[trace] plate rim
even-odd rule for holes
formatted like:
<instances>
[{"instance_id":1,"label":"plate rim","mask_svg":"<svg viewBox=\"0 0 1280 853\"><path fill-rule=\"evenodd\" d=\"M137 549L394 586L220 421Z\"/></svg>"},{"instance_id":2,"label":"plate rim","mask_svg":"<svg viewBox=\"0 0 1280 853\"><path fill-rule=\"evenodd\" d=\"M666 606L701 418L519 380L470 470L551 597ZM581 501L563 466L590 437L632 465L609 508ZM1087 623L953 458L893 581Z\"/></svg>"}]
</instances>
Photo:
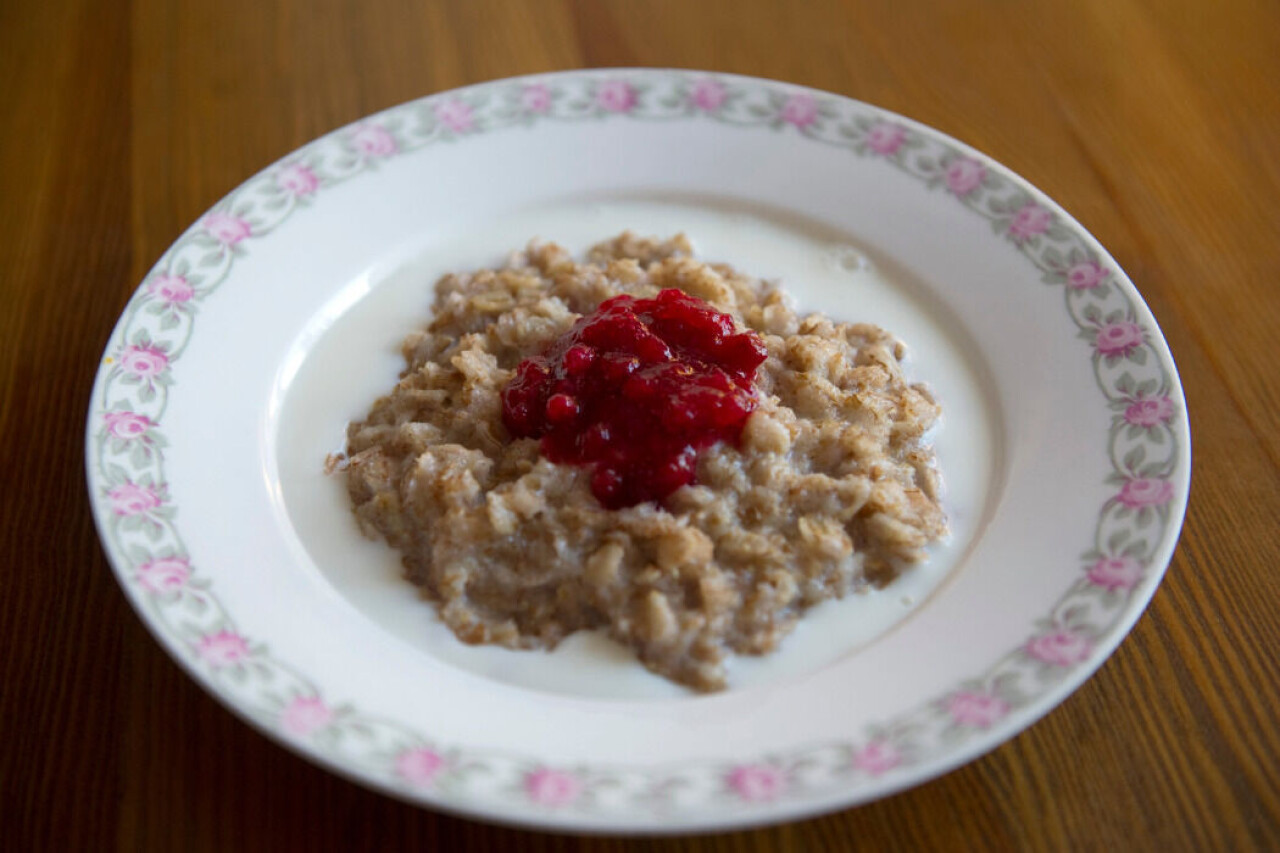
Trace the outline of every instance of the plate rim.
<instances>
[{"instance_id":1,"label":"plate rim","mask_svg":"<svg viewBox=\"0 0 1280 853\"><path fill-rule=\"evenodd\" d=\"M86 477L95 522L108 562L136 613L169 656L211 696L263 734L326 769L407 802L508 825L593 832L665 834L762 825L856 805L912 787L961 766L1016 736L1057 706L1106 662L1146 609L1171 560L1184 519L1190 487L1191 443L1185 396L1169 346L1136 286L1094 236L1048 196L1015 172L946 133L887 110L846 96L765 78L687 69L607 68L533 74L478 83L410 100L352 122L296 148L231 190L180 235L142 279L111 332L99 362L86 419ZM611 120L632 115L643 95L635 83L680 80L689 98L697 100L696 86L711 81L703 93L708 104L722 98L713 110L696 103L688 115L721 110L727 92L738 86L778 98L772 120L777 129L808 137L823 120L819 110L830 105L856 117L875 116L877 124L863 130L863 156L893 157L908 138L930 139L1002 179L1032 207L1044 210L1045 226L1063 224L1105 269L1135 317L1141 343L1132 345L1150 350L1168 383L1174 409L1164 419L1173 440L1170 474L1161 479L1173 489L1162 505L1165 511L1156 546L1146 561L1146 575L1130 584L1118 618L1080 661L1072 662L1061 679L1023 708L1005 708L997 727L983 726L983 732L909 773L901 766L888 768L889 777L872 788L839 787L798 799L747 796L752 784L733 788L742 796L725 807L607 816L574 810L574 801L533 800L514 810L507 801L492 804L448 797L432 787L413 788L349 763L251 713L215 681L196 655L152 617L137 577L138 565L113 544L111 525L123 517L113 509L118 500L103 489L103 476L94 466L104 432L101 398L111 376L121 376L125 326L132 310L151 296L147 291L181 242L195 234L221 242L229 262L249 230L239 236L228 206L238 193L255 182L299 165L306 153L336 143L345 150L361 144L356 135L386 119L416 109L433 111L441 135L472 133L480 111L474 108L442 114L440 108L463 103L478 93L578 85L596 116ZM364 157L379 157L419 150L398 145L370 132ZM295 186L305 189L310 181L295 170ZM1107 343L1113 353L1123 351L1123 340ZM869 135L881 124L887 128L878 140ZM174 589L151 591L146 596L167 595ZM1095 342L1095 359L1105 347ZM220 226L226 239L212 236ZM225 220L209 223L220 212Z\"/></svg>"}]
</instances>

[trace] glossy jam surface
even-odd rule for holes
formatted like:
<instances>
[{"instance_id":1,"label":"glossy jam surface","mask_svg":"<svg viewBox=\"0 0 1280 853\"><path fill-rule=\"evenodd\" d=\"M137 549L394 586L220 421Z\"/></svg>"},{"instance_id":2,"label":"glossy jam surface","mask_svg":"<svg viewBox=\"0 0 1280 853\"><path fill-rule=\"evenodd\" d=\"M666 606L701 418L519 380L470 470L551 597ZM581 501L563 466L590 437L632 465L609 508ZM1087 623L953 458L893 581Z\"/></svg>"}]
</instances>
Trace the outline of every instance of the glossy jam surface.
<instances>
[{"instance_id":1,"label":"glossy jam surface","mask_svg":"<svg viewBox=\"0 0 1280 853\"><path fill-rule=\"evenodd\" d=\"M512 437L541 437L541 453L553 462L593 466L591 485L594 496L607 508L620 508L651 500L660 501L677 488L695 482L697 453L721 440L737 444L746 419L758 402L753 387L757 368L768 355L762 340L752 331L737 331L730 316L679 290L667 289L651 300L622 295L603 302L593 314L583 317L540 356L523 360L503 393L503 422Z\"/></svg>"}]
</instances>

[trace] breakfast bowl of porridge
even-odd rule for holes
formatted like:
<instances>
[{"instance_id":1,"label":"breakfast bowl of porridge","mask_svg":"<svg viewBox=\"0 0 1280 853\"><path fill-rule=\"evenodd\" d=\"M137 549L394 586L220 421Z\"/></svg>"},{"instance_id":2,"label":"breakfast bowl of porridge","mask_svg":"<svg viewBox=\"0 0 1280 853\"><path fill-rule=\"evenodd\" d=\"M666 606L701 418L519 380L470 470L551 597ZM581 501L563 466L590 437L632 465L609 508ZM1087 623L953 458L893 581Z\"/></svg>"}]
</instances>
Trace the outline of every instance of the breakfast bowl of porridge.
<instances>
[{"instance_id":1,"label":"breakfast bowl of porridge","mask_svg":"<svg viewBox=\"0 0 1280 853\"><path fill-rule=\"evenodd\" d=\"M567 73L483 84L401 105L317 140L247 181L187 230L142 282L106 347L89 409L88 481L105 550L128 597L162 646L209 692L253 725L326 768L408 801L483 818L566 829L668 832L767 823L857 804L908 787L982 755L1056 706L1106 659L1144 609L1170 557L1187 499L1189 438L1176 367L1138 291L1095 239L1022 178L941 133L859 102L782 83L706 73L629 70Z\"/></svg>"}]
</instances>

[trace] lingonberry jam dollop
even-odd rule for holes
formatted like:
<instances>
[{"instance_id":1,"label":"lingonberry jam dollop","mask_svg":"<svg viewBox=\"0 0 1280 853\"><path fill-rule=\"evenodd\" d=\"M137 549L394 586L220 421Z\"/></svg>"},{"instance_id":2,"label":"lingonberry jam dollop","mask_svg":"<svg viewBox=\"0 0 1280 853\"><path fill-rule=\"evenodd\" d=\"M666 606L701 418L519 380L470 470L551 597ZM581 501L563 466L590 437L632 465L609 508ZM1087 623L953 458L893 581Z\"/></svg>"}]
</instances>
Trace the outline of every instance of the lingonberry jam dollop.
<instances>
[{"instance_id":1,"label":"lingonberry jam dollop","mask_svg":"<svg viewBox=\"0 0 1280 853\"><path fill-rule=\"evenodd\" d=\"M503 423L512 437L540 437L542 454L554 462L593 466L591 490L600 503L611 509L664 498L680 486L695 483L697 453L721 440L737 445L745 420L756 405L755 374L768 353L760 337L751 331L738 332L730 316L677 289L666 289L650 300L621 295L602 302L595 312L580 319L542 355L522 361L503 393Z\"/></svg>"}]
</instances>

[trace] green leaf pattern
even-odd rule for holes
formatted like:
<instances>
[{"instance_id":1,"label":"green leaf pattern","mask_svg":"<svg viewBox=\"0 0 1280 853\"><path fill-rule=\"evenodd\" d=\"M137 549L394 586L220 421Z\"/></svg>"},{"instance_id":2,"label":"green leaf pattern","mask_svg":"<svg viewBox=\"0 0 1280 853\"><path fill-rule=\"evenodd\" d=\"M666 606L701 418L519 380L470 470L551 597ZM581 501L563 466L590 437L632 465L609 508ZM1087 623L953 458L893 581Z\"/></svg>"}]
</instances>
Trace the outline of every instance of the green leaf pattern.
<instances>
[{"instance_id":1,"label":"green leaf pattern","mask_svg":"<svg viewBox=\"0 0 1280 853\"><path fill-rule=\"evenodd\" d=\"M710 807L727 812L767 800L803 799L839 790L855 793L918 764L941 762L1005 717L1035 702L1118 630L1159 546L1171 534L1173 494L1166 489L1186 439L1172 407L1177 385L1152 342L1160 337L1154 329L1138 329L1134 301L1075 226L1061 220L1022 183L981 164L940 136L857 103L780 84L670 72L585 73L552 75L540 81L502 81L403 105L321 138L251 179L222 200L165 253L131 299L107 349L91 416L90 458L96 508L113 562L172 650L255 722L334 764L359 771L385 786L451 805L504 803L513 812L680 814ZM141 584L139 570L152 560L186 556L177 511L165 490L165 409L204 301L214 297L233 266L326 188L358 177L384 160L433 145L541 122L704 121L790 134L883 162L962 204L1038 269L1046 286L1062 288L1067 318L1080 331L1081 357L1091 359L1103 405L1114 413L1105 449L1114 469L1105 486L1115 492L1099 510L1095 539L1081 555L1081 575L1023 643L980 673L911 712L877 723L851 740L816 744L785 755L749 755L736 762L689 761L675 766L548 766L536 758L443 744L399 721L374 718L325 694L320 685L243 632L215 595L216 569L190 554L190 577L175 588L151 590ZM161 495L159 505L130 515L117 513L107 493L126 484ZM130 345L163 354L165 368L152 376L125 369ZM153 426L125 438L113 433L106 419L111 412L143 417Z\"/></svg>"}]
</instances>

